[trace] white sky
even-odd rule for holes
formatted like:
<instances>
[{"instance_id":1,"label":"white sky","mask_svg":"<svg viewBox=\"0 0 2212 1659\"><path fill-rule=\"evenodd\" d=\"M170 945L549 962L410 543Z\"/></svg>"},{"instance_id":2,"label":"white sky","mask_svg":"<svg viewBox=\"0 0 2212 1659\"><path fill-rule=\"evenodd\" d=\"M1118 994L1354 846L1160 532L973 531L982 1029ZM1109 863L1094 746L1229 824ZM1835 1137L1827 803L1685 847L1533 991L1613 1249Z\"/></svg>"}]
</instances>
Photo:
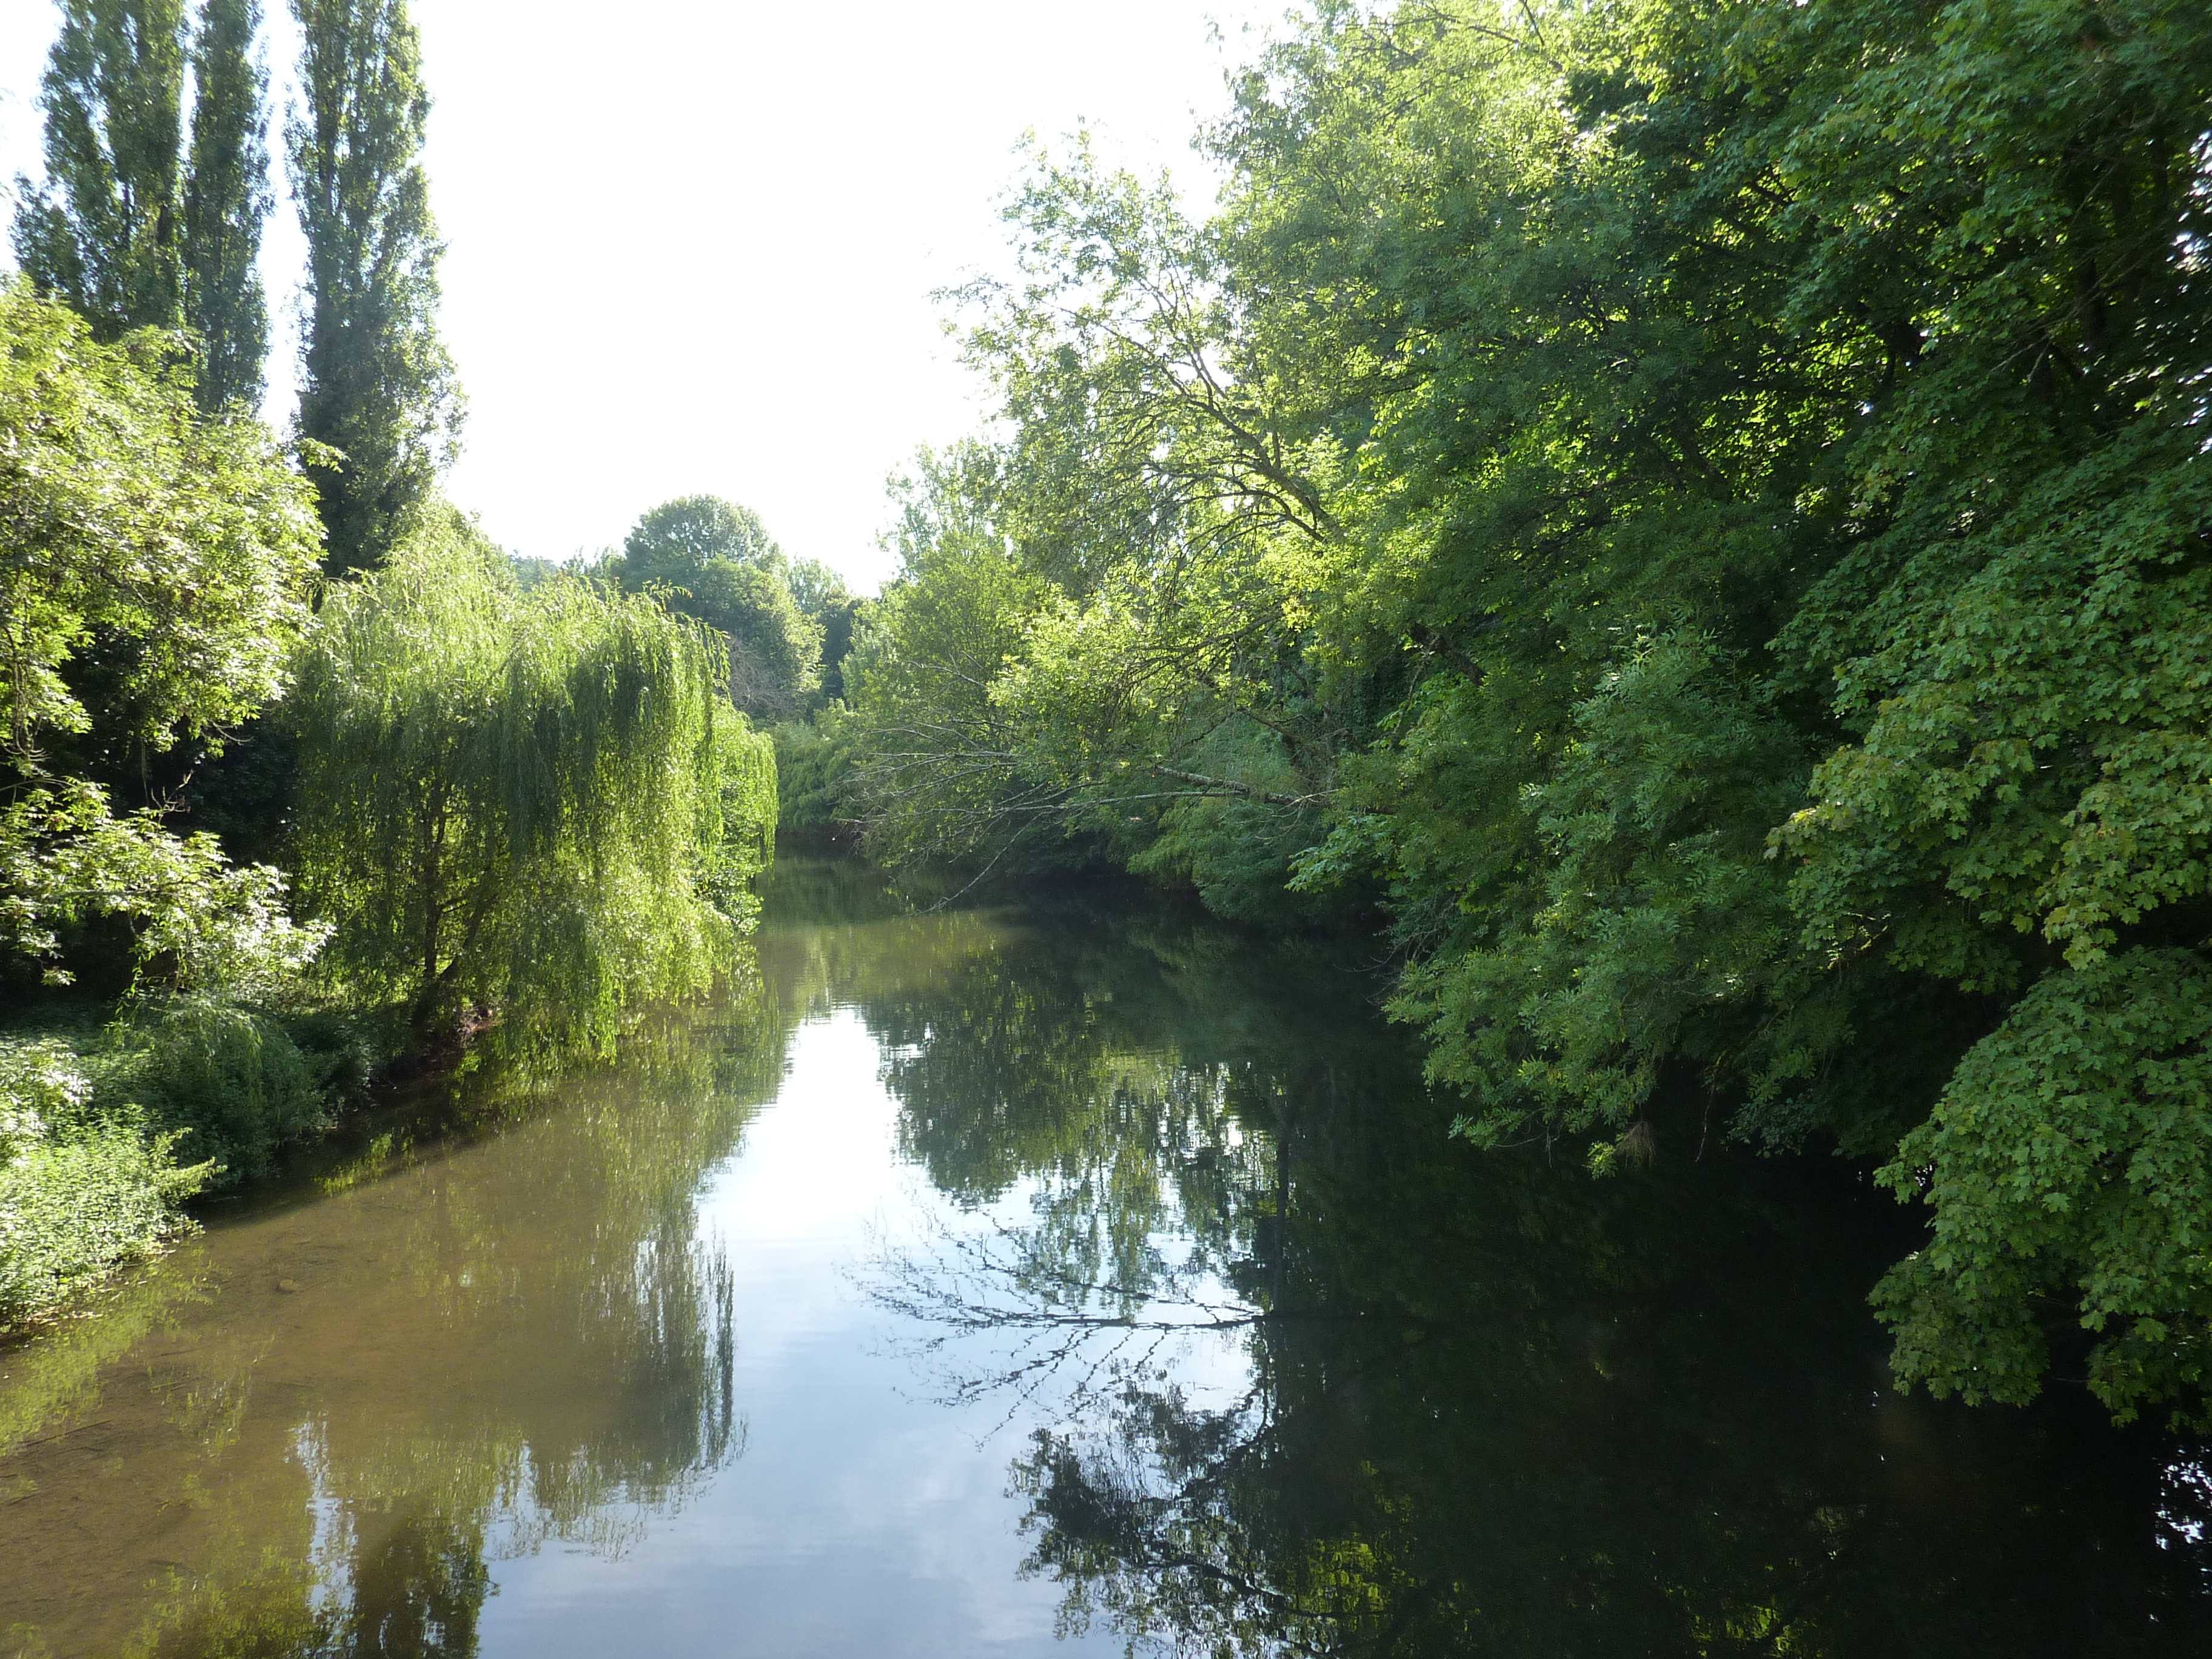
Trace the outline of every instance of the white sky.
<instances>
[{"instance_id":1,"label":"white sky","mask_svg":"<svg viewBox=\"0 0 2212 1659\"><path fill-rule=\"evenodd\" d=\"M866 590L890 571L875 537L889 520L883 481L923 443L942 444L981 425L982 389L958 365L930 292L1008 261L998 206L1016 171L1012 147L1027 130L1052 141L1087 121L1109 158L1150 173L1167 167L1189 195L1209 198L1215 177L1187 145L1197 120L1225 106L1223 70L1255 50L1247 26L1277 17L1285 0L943 0L936 4L862 0L821 9L737 0L632 0L620 6L562 0L414 0L434 106L426 158L447 253L442 329L470 400L465 449L449 492L512 550L553 559L616 544L642 510L672 495L708 490L753 506L793 556L821 557ZM58 15L44 0L0 0L0 179L38 169L37 84ZM276 308L288 312L301 249L289 204L279 203L264 258ZM278 106L288 97L292 26L282 0L265 0ZM270 416L289 418L292 337L272 354Z\"/></svg>"}]
</instances>

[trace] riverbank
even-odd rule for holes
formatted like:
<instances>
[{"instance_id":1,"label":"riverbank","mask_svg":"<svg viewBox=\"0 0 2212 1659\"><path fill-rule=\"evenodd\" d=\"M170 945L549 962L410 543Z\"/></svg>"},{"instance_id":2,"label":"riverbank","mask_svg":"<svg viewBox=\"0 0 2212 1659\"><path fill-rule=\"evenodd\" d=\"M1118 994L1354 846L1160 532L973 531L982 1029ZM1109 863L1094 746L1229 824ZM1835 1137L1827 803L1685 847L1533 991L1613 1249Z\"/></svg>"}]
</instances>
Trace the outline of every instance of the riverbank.
<instances>
[{"instance_id":1,"label":"riverbank","mask_svg":"<svg viewBox=\"0 0 2212 1659\"><path fill-rule=\"evenodd\" d=\"M151 1004L58 1000L30 1007L0 1035L0 1333L63 1313L90 1289L197 1229L188 1203L269 1174L286 1150L310 1142L367 1099L370 1078L399 1051L395 1020L330 1009L262 1009L214 1000L181 999Z\"/></svg>"}]
</instances>

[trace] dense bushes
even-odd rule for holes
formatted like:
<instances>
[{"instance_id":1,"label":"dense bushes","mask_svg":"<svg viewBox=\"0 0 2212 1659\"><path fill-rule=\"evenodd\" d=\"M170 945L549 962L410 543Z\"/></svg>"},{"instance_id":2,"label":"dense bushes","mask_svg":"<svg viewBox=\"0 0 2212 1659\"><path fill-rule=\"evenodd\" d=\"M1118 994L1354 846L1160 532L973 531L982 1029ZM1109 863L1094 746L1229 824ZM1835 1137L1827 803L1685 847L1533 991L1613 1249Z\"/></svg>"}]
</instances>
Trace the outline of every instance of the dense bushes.
<instances>
[{"instance_id":1,"label":"dense bushes","mask_svg":"<svg viewBox=\"0 0 2212 1659\"><path fill-rule=\"evenodd\" d=\"M119 1266L146 1255L188 1227L178 1206L201 1187L204 1170L176 1166L167 1136L150 1139L126 1123L92 1127L74 1136L21 1148L0 1170L0 1325L45 1312Z\"/></svg>"},{"instance_id":2,"label":"dense bushes","mask_svg":"<svg viewBox=\"0 0 2212 1659\"><path fill-rule=\"evenodd\" d=\"M141 1074L140 1093L149 1112L188 1159L212 1161L211 1184L225 1185L268 1171L280 1146L316 1133L326 1124L333 1101L288 1032L269 1018L228 1005L190 1001L170 1011L154 1028Z\"/></svg>"},{"instance_id":3,"label":"dense bushes","mask_svg":"<svg viewBox=\"0 0 2212 1659\"><path fill-rule=\"evenodd\" d=\"M210 1000L179 999L162 1007L142 1006L112 1024L0 1037L0 1328L56 1307L78 1288L191 1231L184 1200L269 1173L284 1149L319 1135L391 1048L369 1023L333 1011L276 1015Z\"/></svg>"},{"instance_id":4,"label":"dense bushes","mask_svg":"<svg viewBox=\"0 0 2212 1659\"><path fill-rule=\"evenodd\" d=\"M12 689L13 715L0 735L0 939L16 996L26 981L127 989L131 1008L197 1010L89 1036L17 1038L0 1047L0 1325L46 1310L116 1265L148 1254L185 1226L179 1206L202 1186L264 1168L276 1143L319 1122L323 1097L283 1031L224 1005L275 993L316 950L322 934L292 916L284 877L272 866L234 865L210 834L177 834L163 811L177 780L220 753L224 735L278 693L307 618L315 533L306 489L267 430L252 420L203 415L175 341L149 333L102 345L82 320L14 282L0 289L0 672Z\"/></svg>"},{"instance_id":5,"label":"dense bushes","mask_svg":"<svg viewBox=\"0 0 2212 1659\"><path fill-rule=\"evenodd\" d=\"M178 1213L181 1201L200 1188L208 1172L204 1167L179 1169L172 1151L176 1136L148 1133L142 1112L95 1107L94 1084L69 1044L46 1038L0 1046L0 1327L47 1310L118 1265L157 1249L186 1225Z\"/></svg>"}]
</instances>

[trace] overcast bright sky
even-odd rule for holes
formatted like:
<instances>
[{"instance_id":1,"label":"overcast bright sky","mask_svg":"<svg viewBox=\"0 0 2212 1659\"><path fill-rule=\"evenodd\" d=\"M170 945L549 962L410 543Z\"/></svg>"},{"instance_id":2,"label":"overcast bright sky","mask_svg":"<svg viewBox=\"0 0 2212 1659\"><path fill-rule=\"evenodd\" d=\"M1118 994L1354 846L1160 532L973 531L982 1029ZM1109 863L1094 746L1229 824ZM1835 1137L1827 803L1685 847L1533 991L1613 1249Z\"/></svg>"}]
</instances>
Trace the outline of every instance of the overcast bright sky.
<instances>
[{"instance_id":1,"label":"overcast bright sky","mask_svg":"<svg viewBox=\"0 0 2212 1659\"><path fill-rule=\"evenodd\" d=\"M413 0L434 105L426 158L447 253L442 326L470 400L465 451L449 491L513 551L554 558L614 544L643 509L676 495L709 490L753 506L794 556L820 557L869 589L890 571L875 538L888 519L883 480L922 443L943 443L981 424L980 389L957 363L931 291L1007 262L999 205L1015 173L1013 147L1026 130L1051 141L1088 121L1109 158L1151 172L1167 167L1188 194L1210 198L1216 179L1188 144L1196 121L1224 107L1223 70L1255 49L1246 26L1279 16L1285 0L952 0L806 7L739 0ZM37 84L58 14L45 0L0 0L0 179L38 168ZM264 260L277 307L288 311L301 247L288 204L279 204ZM277 106L288 97L294 34L282 0L265 0ZM273 354L271 418L289 419L290 336Z\"/></svg>"}]
</instances>

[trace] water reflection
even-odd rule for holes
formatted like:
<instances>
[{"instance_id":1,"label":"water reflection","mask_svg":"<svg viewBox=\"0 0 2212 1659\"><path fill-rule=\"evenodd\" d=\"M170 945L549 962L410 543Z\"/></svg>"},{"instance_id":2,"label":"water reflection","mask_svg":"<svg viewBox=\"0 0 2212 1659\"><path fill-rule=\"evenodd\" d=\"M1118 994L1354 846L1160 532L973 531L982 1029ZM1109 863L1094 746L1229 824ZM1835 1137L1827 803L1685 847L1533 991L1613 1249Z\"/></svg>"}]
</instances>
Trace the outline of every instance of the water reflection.
<instances>
[{"instance_id":1,"label":"water reflection","mask_svg":"<svg viewBox=\"0 0 2212 1659\"><path fill-rule=\"evenodd\" d=\"M110 1319L86 1323L111 1349L71 1368L64 1341L31 1342L0 1358L21 1431L5 1463L13 1499L0 1508L0 1583L9 1626L22 1649L103 1654L473 1655L493 1558L530 1553L553 1540L615 1553L744 1449L744 1426L733 1393L730 1267L697 1233L692 1200L704 1170L730 1152L756 1103L766 999L757 978L702 1030L663 1030L618 1073L569 1083L553 1097L485 1074L396 1112L362 1139L126 1288Z\"/></svg>"},{"instance_id":2,"label":"water reflection","mask_svg":"<svg viewBox=\"0 0 2212 1659\"><path fill-rule=\"evenodd\" d=\"M1011 1474L1029 1504L1030 1569L1063 1587L1067 1629L1099 1622L1139 1644L1195 1654L2201 1652L2211 1632L2203 1452L2109 1430L2077 1395L2027 1413L1969 1413L1895 1396L1863 1294L1900 1240L1887 1212L1857 1203L1839 1175L1711 1153L1608 1181L1453 1147L1398 1043L1368 1018L1360 979L1318 953L1235 946L1203 925L1061 914L932 985L864 998L913 1156L979 1218L939 1248L886 1254L873 1284L884 1306L954 1340L915 1345L949 1397L999 1391L1049 1410ZM1198 1352L1226 1335L1240 1361L1231 1375Z\"/></svg>"},{"instance_id":3,"label":"water reflection","mask_svg":"<svg viewBox=\"0 0 2212 1659\"><path fill-rule=\"evenodd\" d=\"M2107 1429L2074 1393L2028 1413L1970 1413L1895 1397L1862 1297L1900 1236L1836 1170L1679 1155L1609 1181L1453 1146L1359 961L1323 944L1258 945L1129 888L919 909L859 866L790 860L769 897L759 971L709 1016L671 1023L609 1073L533 1086L486 1071L380 1122L119 1292L107 1312L0 1354L0 1655L538 1656L612 1651L1035 1655L1071 1645L1214 1655L2197 1653L2206 1650L2212 1494L2203 1446Z\"/></svg>"}]
</instances>

